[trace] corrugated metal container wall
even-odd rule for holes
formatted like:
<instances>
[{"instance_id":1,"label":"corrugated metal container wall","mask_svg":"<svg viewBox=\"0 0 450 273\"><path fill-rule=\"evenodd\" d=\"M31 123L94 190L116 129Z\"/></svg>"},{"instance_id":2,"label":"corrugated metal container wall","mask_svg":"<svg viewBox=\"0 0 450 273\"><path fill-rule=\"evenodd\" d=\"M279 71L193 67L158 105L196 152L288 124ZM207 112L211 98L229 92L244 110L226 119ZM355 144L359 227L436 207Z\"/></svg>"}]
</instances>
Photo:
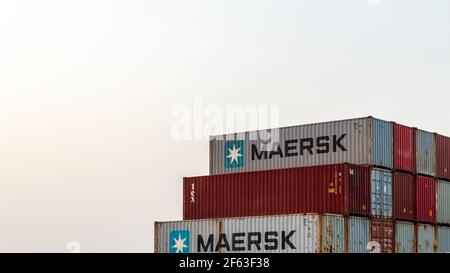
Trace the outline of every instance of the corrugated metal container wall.
<instances>
[{"instance_id":1,"label":"corrugated metal container wall","mask_svg":"<svg viewBox=\"0 0 450 273\"><path fill-rule=\"evenodd\" d=\"M435 243L435 227L431 225L422 224L418 224L417 227L417 252L420 253L434 253Z\"/></svg>"},{"instance_id":2,"label":"corrugated metal container wall","mask_svg":"<svg viewBox=\"0 0 450 273\"><path fill-rule=\"evenodd\" d=\"M354 215L369 216L371 212L370 210L371 196L371 188L370 184L371 174L370 168L362 166L354 165L350 165L349 168L349 186L348 184L349 197L347 201L349 208L349 214Z\"/></svg>"},{"instance_id":3,"label":"corrugated metal container wall","mask_svg":"<svg viewBox=\"0 0 450 273\"><path fill-rule=\"evenodd\" d=\"M450 181L450 138L436 134L435 136L436 144L436 176L439 178L445 179L449 179Z\"/></svg>"},{"instance_id":4,"label":"corrugated metal container wall","mask_svg":"<svg viewBox=\"0 0 450 273\"><path fill-rule=\"evenodd\" d=\"M421 174L435 176L436 172L435 138L433 133L431 133L421 130L416 130L416 170L418 174Z\"/></svg>"},{"instance_id":5,"label":"corrugated metal container wall","mask_svg":"<svg viewBox=\"0 0 450 273\"><path fill-rule=\"evenodd\" d=\"M415 129L402 125L398 124L394 124L394 149L393 147L394 155L394 169L399 170L403 170L413 172L415 172Z\"/></svg>"},{"instance_id":6,"label":"corrugated metal container wall","mask_svg":"<svg viewBox=\"0 0 450 273\"><path fill-rule=\"evenodd\" d=\"M345 222L344 217L339 215L325 215L322 217L321 240L321 253L346 253L345 240L345 225L344 227Z\"/></svg>"},{"instance_id":7,"label":"corrugated metal container wall","mask_svg":"<svg viewBox=\"0 0 450 273\"><path fill-rule=\"evenodd\" d=\"M361 196L369 192L370 180L359 180L369 177L369 167L344 164L339 165L333 165L286 169L246 173L206 176L201 177L185 178L183 185L184 189L183 214L185 220L215 218L306 213L330 213L347 215L353 213L370 215L370 196ZM356 189L349 190L350 185L359 185Z\"/></svg>"},{"instance_id":8,"label":"corrugated metal container wall","mask_svg":"<svg viewBox=\"0 0 450 273\"><path fill-rule=\"evenodd\" d=\"M394 123L374 118L372 121L372 143L373 147L372 154L372 164L378 166L393 168L393 124Z\"/></svg>"},{"instance_id":9,"label":"corrugated metal container wall","mask_svg":"<svg viewBox=\"0 0 450 273\"><path fill-rule=\"evenodd\" d=\"M437 238L438 244L438 252L441 253L450 253L450 227L442 226L438 226L437 236L439 237Z\"/></svg>"},{"instance_id":10,"label":"corrugated metal container wall","mask_svg":"<svg viewBox=\"0 0 450 273\"><path fill-rule=\"evenodd\" d=\"M392 218L392 174L390 171L379 169L373 168L371 174L371 200L372 216L384 218Z\"/></svg>"},{"instance_id":11,"label":"corrugated metal container wall","mask_svg":"<svg viewBox=\"0 0 450 273\"><path fill-rule=\"evenodd\" d=\"M436 181L432 178L421 176L416 176L416 220L419 222L436 223Z\"/></svg>"},{"instance_id":12,"label":"corrugated metal container wall","mask_svg":"<svg viewBox=\"0 0 450 273\"><path fill-rule=\"evenodd\" d=\"M389 168L393 167L393 128L392 123L368 117L355 119L280 128L279 129L265 130L210 137L210 174L218 174L268 170L299 167L346 163L373 165L378 165Z\"/></svg>"},{"instance_id":13,"label":"corrugated metal container wall","mask_svg":"<svg viewBox=\"0 0 450 273\"><path fill-rule=\"evenodd\" d=\"M380 249L381 253L394 253L394 224L391 220L377 219L373 219L371 222L371 240L378 243L380 245Z\"/></svg>"},{"instance_id":14,"label":"corrugated metal container wall","mask_svg":"<svg viewBox=\"0 0 450 273\"><path fill-rule=\"evenodd\" d=\"M415 179L413 175L399 172L395 172L393 180L393 215L395 219L414 221L416 216L415 203L416 198L415 187Z\"/></svg>"},{"instance_id":15,"label":"corrugated metal container wall","mask_svg":"<svg viewBox=\"0 0 450 273\"><path fill-rule=\"evenodd\" d=\"M437 222L441 224L450 224L450 182L439 180L437 182Z\"/></svg>"},{"instance_id":16,"label":"corrugated metal container wall","mask_svg":"<svg viewBox=\"0 0 450 273\"><path fill-rule=\"evenodd\" d=\"M398 253L415 253L415 227L413 223L407 222L396 222L395 235L395 252Z\"/></svg>"},{"instance_id":17,"label":"corrugated metal container wall","mask_svg":"<svg viewBox=\"0 0 450 273\"><path fill-rule=\"evenodd\" d=\"M370 222L368 218L350 216L348 220L348 253L368 253L367 245L370 241Z\"/></svg>"},{"instance_id":18,"label":"corrugated metal container wall","mask_svg":"<svg viewBox=\"0 0 450 273\"><path fill-rule=\"evenodd\" d=\"M155 251L161 253L173 252L184 253L218 252L223 253L227 252L236 253L318 253L323 252L344 253L344 239L345 235L344 222L344 217L337 215L327 215L307 214L305 215L290 215L255 217L219 219L215 220L204 220L158 223L155 223Z\"/></svg>"}]
</instances>

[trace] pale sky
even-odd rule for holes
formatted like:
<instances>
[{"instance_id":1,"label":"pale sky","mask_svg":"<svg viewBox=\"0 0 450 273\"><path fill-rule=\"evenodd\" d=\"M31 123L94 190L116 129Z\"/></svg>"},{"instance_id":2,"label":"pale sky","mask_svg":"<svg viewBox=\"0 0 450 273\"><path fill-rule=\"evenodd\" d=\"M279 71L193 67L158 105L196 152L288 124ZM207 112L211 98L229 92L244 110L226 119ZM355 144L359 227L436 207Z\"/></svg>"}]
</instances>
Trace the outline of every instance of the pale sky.
<instances>
[{"instance_id":1,"label":"pale sky","mask_svg":"<svg viewBox=\"0 0 450 273\"><path fill-rule=\"evenodd\" d=\"M67 242L78 241L83 252L153 252L153 221L178 220L182 218L182 177L208 174L208 141L175 141L170 132L175 119L170 115L175 106L181 104L192 108L194 97L200 97L206 105L279 105L281 126L372 115L450 136L450 1L444 0L276 0L128 1L75 0L71 1L17 1L0 1L0 252L67 252Z\"/></svg>"}]
</instances>

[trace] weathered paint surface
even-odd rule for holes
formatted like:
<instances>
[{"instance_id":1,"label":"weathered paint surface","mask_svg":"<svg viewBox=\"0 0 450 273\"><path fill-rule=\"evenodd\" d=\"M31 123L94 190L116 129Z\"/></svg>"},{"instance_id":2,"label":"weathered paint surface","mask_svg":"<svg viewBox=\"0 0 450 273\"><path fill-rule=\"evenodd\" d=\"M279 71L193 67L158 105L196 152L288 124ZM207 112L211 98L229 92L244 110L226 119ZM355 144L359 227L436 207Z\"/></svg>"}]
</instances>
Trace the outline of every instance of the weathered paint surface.
<instances>
[{"instance_id":1,"label":"weathered paint surface","mask_svg":"<svg viewBox=\"0 0 450 273\"><path fill-rule=\"evenodd\" d=\"M436 134L435 136L436 142L436 176L439 178L450 180L450 138L440 135Z\"/></svg>"},{"instance_id":2,"label":"weathered paint surface","mask_svg":"<svg viewBox=\"0 0 450 273\"><path fill-rule=\"evenodd\" d=\"M372 216L383 218L391 218L393 209L392 198L392 181L393 179L391 171L373 168L371 176L371 200Z\"/></svg>"},{"instance_id":3,"label":"weathered paint surface","mask_svg":"<svg viewBox=\"0 0 450 273\"><path fill-rule=\"evenodd\" d=\"M435 227L431 225L422 224L418 224L417 227L417 252L420 253L434 253L435 241Z\"/></svg>"},{"instance_id":4,"label":"weathered paint surface","mask_svg":"<svg viewBox=\"0 0 450 273\"><path fill-rule=\"evenodd\" d=\"M360 217L349 217L348 222L348 253L368 253L369 251L367 248L367 246L370 241L370 222L368 218Z\"/></svg>"},{"instance_id":5,"label":"weathered paint surface","mask_svg":"<svg viewBox=\"0 0 450 273\"><path fill-rule=\"evenodd\" d=\"M444 226L438 226L438 230L437 234L438 238L438 252L441 253L450 253L450 227Z\"/></svg>"},{"instance_id":6,"label":"weathered paint surface","mask_svg":"<svg viewBox=\"0 0 450 273\"><path fill-rule=\"evenodd\" d=\"M415 253L415 227L413 223L409 222L396 222L395 237L395 252L398 253Z\"/></svg>"},{"instance_id":7,"label":"weathered paint surface","mask_svg":"<svg viewBox=\"0 0 450 273\"><path fill-rule=\"evenodd\" d=\"M372 143L373 147L372 156L372 164L374 165L392 168L393 164L393 124L394 123L374 118L372 121Z\"/></svg>"},{"instance_id":8,"label":"weathered paint surface","mask_svg":"<svg viewBox=\"0 0 450 273\"><path fill-rule=\"evenodd\" d=\"M399 170L403 170L413 172L415 172L415 129L413 128L398 124L394 124L394 149L393 147L394 155L394 169Z\"/></svg>"},{"instance_id":9,"label":"weathered paint surface","mask_svg":"<svg viewBox=\"0 0 450 273\"><path fill-rule=\"evenodd\" d=\"M437 183L437 216L437 222L443 224L450 224L450 182L446 181L438 180Z\"/></svg>"},{"instance_id":10,"label":"weathered paint surface","mask_svg":"<svg viewBox=\"0 0 450 273\"><path fill-rule=\"evenodd\" d=\"M436 151L434 134L432 133L420 130L416 130L416 167L417 173L421 174L434 176L436 173L436 156L435 151Z\"/></svg>"},{"instance_id":11,"label":"weathered paint surface","mask_svg":"<svg viewBox=\"0 0 450 273\"><path fill-rule=\"evenodd\" d=\"M414 221L416 216L416 199L415 184L416 186L415 177L411 174L396 172L395 171L393 181L393 214L395 219Z\"/></svg>"},{"instance_id":12,"label":"weathered paint surface","mask_svg":"<svg viewBox=\"0 0 450 273\"><path fill-rule=\"evenodd\" d=\"M421 176L416 176L416 219L418 222L431 223L435 224L436 220L436 182L433 178Z\"/></svg>"},{"instance_id":13,"label":"weathered paint surface","mask_svg":"<svg viewBox=\"0 0 450 273\"><path fill-rule=\"evenodd\" d=\"M214 220L205 220L203 221L188 221L166 222L155 222L154 252L159 253L195 253L199 252L197 248L199 235L203 238L208 238L211 234L217 238L220 232L220 221ZM182 243L180 248L176 248L177 242Z\"/></svg>"},{"instance_id":14,"label":"weathered paint surface","mask_svg":"<svg viewBox=\"0 0 450 273\"><path fill-rule=\"evenodd\" d=\"M310 166L346 163L376 165L389 168L393 167L393 123L369 117L288 127L273 129L269 131L258 131L210 137L210 174L218 174L257 171Z\"/></svg>"}]
</instances>

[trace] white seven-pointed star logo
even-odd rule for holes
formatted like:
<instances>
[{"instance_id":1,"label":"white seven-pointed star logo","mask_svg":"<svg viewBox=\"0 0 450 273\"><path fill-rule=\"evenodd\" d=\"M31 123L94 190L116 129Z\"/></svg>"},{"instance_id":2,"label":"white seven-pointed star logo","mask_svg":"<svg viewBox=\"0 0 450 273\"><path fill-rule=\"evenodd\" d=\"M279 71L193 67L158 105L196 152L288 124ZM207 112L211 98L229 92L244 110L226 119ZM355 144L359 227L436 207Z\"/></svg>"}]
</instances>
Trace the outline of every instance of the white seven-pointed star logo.
<instances>
[{"instance_id":1,"label":"white seven-pointed star logo","mask_svg":"<svg viewBox=\"0 0 450 273\"><path fill-rule=\"evenodd\" d=\"M230 158L230 164L232 164L235 160L237 164L238 162L239 157L241 157L244 155L240 154L241 147L237 148L236 147L233 143L233 149L229 149L228 147L229 155L228 154L227 158Z\"/></svg>"},{"instance_id":2,"label":"white seven-pointed star logo","mask_svg":"<svg viewBox=\"0 0 450 273\"><path fill-rule=\"evenodd\" d=\"M186 248L189 246L184 244L187 238L183 238L182 240L180 233L177 240L177 238L173 238L175 242L175 243L172 247L172 248L176 248L176 253L180 253L178 252L184 253L184 248Z\"/></svg>"}]
</instances>

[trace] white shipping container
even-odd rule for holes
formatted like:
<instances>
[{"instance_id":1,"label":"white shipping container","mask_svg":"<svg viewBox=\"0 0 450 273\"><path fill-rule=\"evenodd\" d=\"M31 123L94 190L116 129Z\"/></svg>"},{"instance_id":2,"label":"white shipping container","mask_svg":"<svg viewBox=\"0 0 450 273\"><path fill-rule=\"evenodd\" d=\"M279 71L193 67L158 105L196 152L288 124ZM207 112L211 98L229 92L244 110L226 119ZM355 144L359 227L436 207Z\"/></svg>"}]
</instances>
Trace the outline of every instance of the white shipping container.
<instances>
[{"instance_id":1,"label":"white shipping container","mask_svg":"<svg viewBox=\"0 0 450 273\"><path fill-rule=\"evenodd\" d=\"M286 253L345 253L345 238L344 217L339 215L300 214L302 215L290 215L255 217L230 218L226 219L203 220L168 222L155 222L155 252L160 253Z\"/></svg>"},{"instance_id":2,"label":"white shipping container","mask_svg":"<svg viewBox=\"0 0 450 273\"><path fill-rule=\"evenodd\" d=\"M210 137L210 174L221 174L298 167L346 163L370 165L393 168L393 123L370 117L288 127L275 129L216 136Z\"/></svg>"}]
</instances>

